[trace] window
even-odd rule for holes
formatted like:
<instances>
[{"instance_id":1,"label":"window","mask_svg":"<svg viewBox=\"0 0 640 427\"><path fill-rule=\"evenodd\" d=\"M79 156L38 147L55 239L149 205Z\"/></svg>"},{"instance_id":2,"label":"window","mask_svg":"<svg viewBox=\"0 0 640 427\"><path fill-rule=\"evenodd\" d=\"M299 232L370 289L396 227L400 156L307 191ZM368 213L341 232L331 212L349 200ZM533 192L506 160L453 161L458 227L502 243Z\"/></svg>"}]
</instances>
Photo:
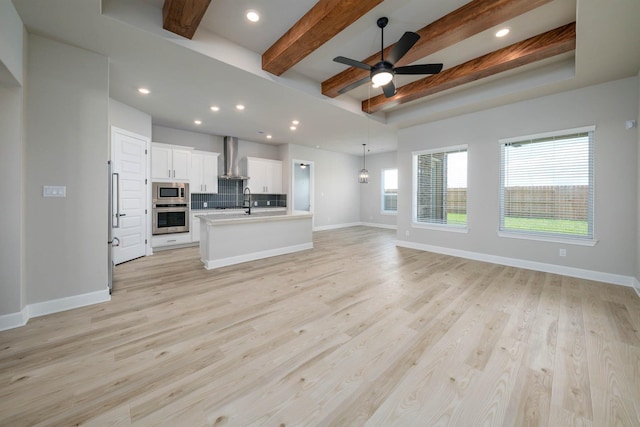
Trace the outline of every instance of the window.
<instances>
[{"instance_id":1,"label":"window","mask_svg":"<svg viewBox=\"0 0 640 427\"><path fill-rule=\"evenodd\" d=\"M397 211L398 176L398 169L382 169L382 213L396 213Z\"/></svg>"},{"instance_id":2,"label":"window","mask_svg":"<svg viewBox=\"0 0 640 427\"><path fill-rule=\"evenodd\" d=\"M425 151L413 153L414 188L413 219L414 224L425 225L448 226L454 228L466 228L467 222L467 145L442 149Z\"/></svg>"},{"instance_id":3,"label":"window","mask_svg":"<svg viewBox=\"0 0 640 427\"><path fill-rule=\"evenodd\" d=\"M526 137L501 140L500 200L500 231L532 238L550 238L593 239L593 145L594 127L589 127Z\"/></svg>"}]
</instances>

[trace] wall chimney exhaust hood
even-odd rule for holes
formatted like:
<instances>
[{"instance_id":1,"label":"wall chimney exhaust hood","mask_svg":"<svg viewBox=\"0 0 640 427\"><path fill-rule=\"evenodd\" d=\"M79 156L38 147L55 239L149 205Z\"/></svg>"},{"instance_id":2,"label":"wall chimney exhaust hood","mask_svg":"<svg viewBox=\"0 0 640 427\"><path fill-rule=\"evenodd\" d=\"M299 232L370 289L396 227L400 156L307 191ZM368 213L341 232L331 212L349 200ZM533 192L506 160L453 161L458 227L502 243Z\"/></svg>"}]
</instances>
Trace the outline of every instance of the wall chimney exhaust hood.
<instances>
[{"instance_id":1,"label":"wall chimney exhaust hood","mask_svg":"<svg viewBox=\"0 0 640 427\"><path fill-rule=\"evenodd\" d=\"M238 138L229 136L224 136L224 174L219 176L220 179L235 180L246 180L250 177L240 175L238 145Z\"/></svg>"}]
</instances>

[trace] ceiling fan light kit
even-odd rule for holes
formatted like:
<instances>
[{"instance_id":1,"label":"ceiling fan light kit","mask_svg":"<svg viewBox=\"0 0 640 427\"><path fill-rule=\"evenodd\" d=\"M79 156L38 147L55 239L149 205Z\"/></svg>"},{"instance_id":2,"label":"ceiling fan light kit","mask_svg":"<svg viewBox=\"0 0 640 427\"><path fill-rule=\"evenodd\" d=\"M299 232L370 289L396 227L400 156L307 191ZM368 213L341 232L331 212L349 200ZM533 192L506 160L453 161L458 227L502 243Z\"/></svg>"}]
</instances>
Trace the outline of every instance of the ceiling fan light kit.
<instances>
[{"instance_id":1,"label":"ceiling fan light kit","mask_svg":"<svg viewBox=\"0 0 640 427\"><path fill-rule=\"evenodd\" d=\"M334 58L335 62L370 71L370 76L346 87L339 93L344 93L370 81L374 87L382 87L385 97L389 98L396 94L396 89L393 81L394 75L399 74L411 75L426 74L438 74L442 69L444 64L423 64L398 67L394 66L414 45L418 41L420 37L417 33L411 32L406 32L394 46L385 60L384 55L384 29L388 23L388 18L382 17L377 20L377 25L381 30L381 42L380 61L372 66L368 64L348 58L340 56Z\"/></svg>"}]
</instances>

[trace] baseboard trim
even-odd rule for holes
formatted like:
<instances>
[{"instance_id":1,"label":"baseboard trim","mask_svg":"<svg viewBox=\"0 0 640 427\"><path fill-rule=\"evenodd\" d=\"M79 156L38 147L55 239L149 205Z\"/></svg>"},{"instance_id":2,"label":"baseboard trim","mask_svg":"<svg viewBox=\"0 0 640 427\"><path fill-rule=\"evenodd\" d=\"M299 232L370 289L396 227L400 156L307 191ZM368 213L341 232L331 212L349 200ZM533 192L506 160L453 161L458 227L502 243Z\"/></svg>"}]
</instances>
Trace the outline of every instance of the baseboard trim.
<instances>
[{"instance_id":1,"label":"baseboard trim","mask_svg":"<svg viewBox=\"0 0 640 427\"><path fill-rule=\"evenodd\" d=\"M355 223L350 223L340 224L321 226L317 226L313 228L313 231L324 231L338 229L364 225L363 224L362 222L353 222Z\"/></svg>"},{"instance_id":2,"label":"baseboard trim","mask_svg":"<svg viewBox=\"0 0 640 427\"><path fill-rule=\"evenodd\" d=\"M46 301L27 305L19 312L6 315L0 316L0 331L11 329L23 326L27 324L28 320L32 318L69 310L99 303L110 301L111 297L108 289Z\"/></svg>"},{"instance_id":3,"label":"baseboard trim","mask_svg":"<svg viewBox=\"0 0 640 427\"><path fill-rule=\"evenodd\" d=\"M387 229L397 230L397 226L396 225L388 224L372 223L364 222L359 225L361 225L369 227L371 227Z\"/></svg>"},{"instance_id":4,"label":"baseboard trim","mask_svg":"<svg viewBox=\"0 0 640 427\"><path fill-rule=\"evenodd\" d=\"M640 282L635 276L633 279L633 285L634 289L639 297L640 297Z\"/></svg>"},{"instance_id":5,"label":"baseboard trim","mask_svg":"<svg viewBox=\"0 0 640 427\"><path fill-rule=\"evenodd\" d=\"M26 325L28 318L27 311L26 307L19 312L15 313L8 314L0 316L0 331L12 329Z\"/></svg>"},{"instance_id":6,"label":"baseboard trim","mask_svg":"<svg viewBox=\"0 0 640 427\"><path fill-rule=\"evenodd\" d=\"M454 256L469 259L503 265L534 270L573 277L631 287L633 287L635 278L628 276L570 267L499 256L449 248L398 240L396 246L403 247Z\"/></svg>"},{"instance_id":7,"label":"baseboard trim","mask_svg":"<svg viewBox=\"0 0 640 427\"><path fill-rule=\"evenodd\" d=\"M220 259L205 261L207 260L201 259L201 260L207 270L211 270L231 265L262 259L296 252L311 249L313 248L313 243L306 243L297 245L257 252L236 256Z\"/></svg>"}]
</instances>

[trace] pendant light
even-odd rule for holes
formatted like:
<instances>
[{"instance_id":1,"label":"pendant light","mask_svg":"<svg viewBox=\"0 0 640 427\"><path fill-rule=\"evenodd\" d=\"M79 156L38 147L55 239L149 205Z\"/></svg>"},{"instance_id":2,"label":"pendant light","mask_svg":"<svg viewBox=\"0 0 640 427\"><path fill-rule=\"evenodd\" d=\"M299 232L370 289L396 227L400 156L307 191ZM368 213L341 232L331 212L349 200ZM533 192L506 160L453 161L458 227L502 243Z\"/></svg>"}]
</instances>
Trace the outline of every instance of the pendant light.
<instances>
[{"instance_id":1,"label":"pendant light","mask_svg":"<svg viewBox=\"0 0 640 427\"><path fill-rule=\"evenodd\" d=\"M368 183L368 179L369 175L367 170L366 167L366 144L362 144L363 146L363 169L360 170L359 177L359 182L365 184L363 183Z\"/></svg>"}]
</instances>

